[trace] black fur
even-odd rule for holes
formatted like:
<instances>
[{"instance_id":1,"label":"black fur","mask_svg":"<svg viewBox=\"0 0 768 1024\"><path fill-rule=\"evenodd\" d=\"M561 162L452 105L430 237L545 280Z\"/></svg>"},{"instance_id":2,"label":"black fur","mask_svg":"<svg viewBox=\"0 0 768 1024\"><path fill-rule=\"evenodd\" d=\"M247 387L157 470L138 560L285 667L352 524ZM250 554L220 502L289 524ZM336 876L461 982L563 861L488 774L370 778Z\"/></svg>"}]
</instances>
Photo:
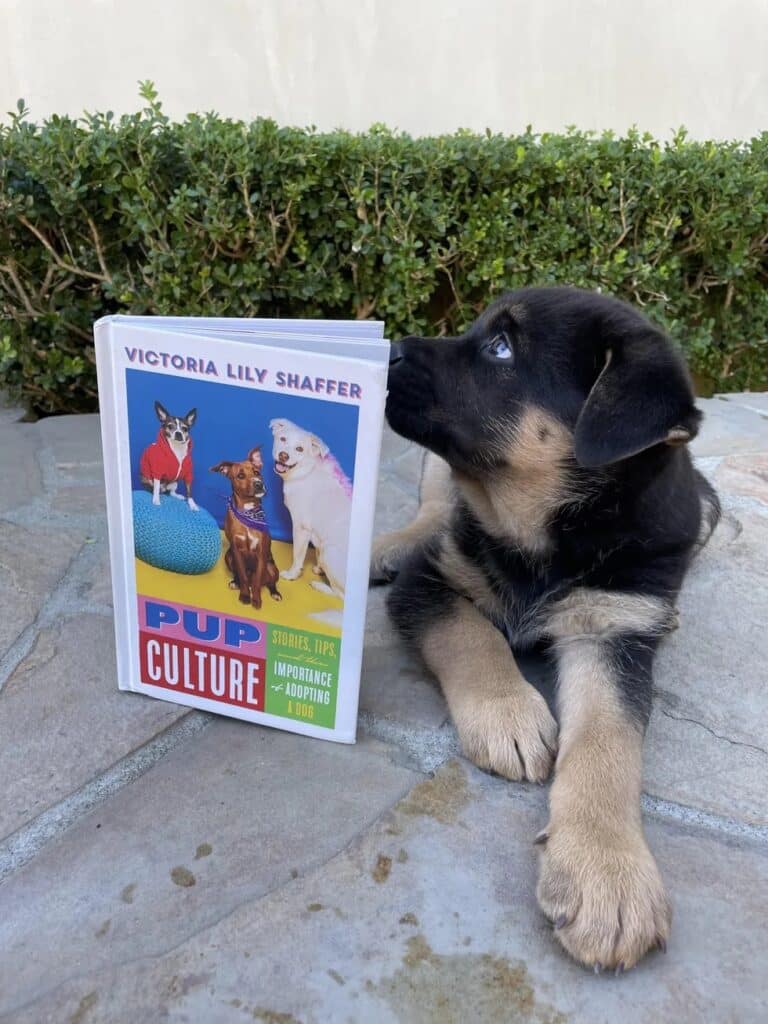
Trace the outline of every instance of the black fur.
<instances>
[{"instance_id":1,"label":"black fur","mask_svg":"<svg viewBox=\"0 0 768 1024\"><path fill-rule=\"evenodd\" d=\"M720 510L713 490L694 468L684 442L695 435L700 417L684 362L664 335L632 307L598 294L565 288L536 288L509 293L497 302L460 338L408 339L393 346L386 416L394 430L444 457L459 475L481 482L515 464L508 440L527 409L541 409L565 428L573 440L567 462L568 494L546 524L548 544L539 552L489 534L466 502L458 497L449 528L461 553L481 570L506 614L496 624L517 648L527 648L546 634L546 616L551 604L577 586L654 597L672 607L697 543L714 528ZM402 568L388 599L391 615L405 637L415 638L459 598L439 571L439 538L419 552ZM616 667L619 688L629 710L645 725L651 704L651 664L658 637L629 630L626 636L611 639L608 652ZM542 461L548 457L547 436L541 438Z\"/></svg>"}]
</instances>

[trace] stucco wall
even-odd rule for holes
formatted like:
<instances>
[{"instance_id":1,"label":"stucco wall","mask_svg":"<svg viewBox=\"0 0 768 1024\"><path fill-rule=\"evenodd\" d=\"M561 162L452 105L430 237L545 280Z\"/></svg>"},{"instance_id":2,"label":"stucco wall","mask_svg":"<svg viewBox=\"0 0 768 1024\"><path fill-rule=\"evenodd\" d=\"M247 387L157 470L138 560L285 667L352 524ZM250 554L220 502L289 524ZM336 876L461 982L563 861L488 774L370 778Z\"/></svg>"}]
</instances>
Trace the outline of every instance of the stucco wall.
<instances>
[{"instance_id":1,"label":"stucco wall","mask_svg":"<svg viewBox=\"0 0 768 1024\"><path fill-rule=\"evenodd\" d=\"M663 137L683 122L695 137L747 137L768 126L768 0L431 0L0 0L0 111L9 110L22 95L36 116L101 108L121 112L137 108L137 79L153 78L171 116L205 108L244 118L268 114L283 123L362 129L379 120L420 135L464 127L512 132L531 124L538 130L559 130L567 124L624 131L632 122Z\"/></svg>"}]
</instances>

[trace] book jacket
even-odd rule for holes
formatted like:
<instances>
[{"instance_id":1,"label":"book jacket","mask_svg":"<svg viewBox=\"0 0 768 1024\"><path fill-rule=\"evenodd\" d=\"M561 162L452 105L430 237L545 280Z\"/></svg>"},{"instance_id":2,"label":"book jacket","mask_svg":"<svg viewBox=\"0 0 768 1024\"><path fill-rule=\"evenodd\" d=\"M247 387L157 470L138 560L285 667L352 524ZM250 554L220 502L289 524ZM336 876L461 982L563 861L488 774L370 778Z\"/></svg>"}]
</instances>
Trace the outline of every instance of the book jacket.
<instances>
[{"instance_id":1,"label":"book jacket","mask_svg":"<svg viewBox=\"0 0 768 1024\"><path fill-rule=\"evenodd\" d=\"M120 688L278 728L342 742L355 740L370 550L383 419L389 346L380 323L114 316L97 321L95 335Z\"/></svg>"}]
</instances>

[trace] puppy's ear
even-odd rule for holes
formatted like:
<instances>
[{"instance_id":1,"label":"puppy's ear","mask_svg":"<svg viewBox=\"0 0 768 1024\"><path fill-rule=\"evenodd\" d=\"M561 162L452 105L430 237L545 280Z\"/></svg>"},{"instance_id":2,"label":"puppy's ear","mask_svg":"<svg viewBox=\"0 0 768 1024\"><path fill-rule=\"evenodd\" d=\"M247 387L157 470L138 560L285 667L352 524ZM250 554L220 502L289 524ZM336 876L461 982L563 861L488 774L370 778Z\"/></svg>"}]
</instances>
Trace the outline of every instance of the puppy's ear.
<instances>
[{"instance_id":1,"label":"puppy's ear","mask_svg":"<svg viewBox=\"0 0 768 1024\"><path fill-rule=\"evenodd\" d=\"M254 446L248 454L247 458L256 470L263 468L263 458L261 452L261 446Z\"/></svg>"},{"instance_id":2,"label":"puppy's ear","mask_svg":"<svg viewBox=\"0 0 768 1024\"><path fill-rule=\"evenodd\" d=\"M223 461L209 469L209 471L222 474L222 475L229 476L233 465L233 461Z\"/></svg>"},{"instance_id":3,"label":"puppy's ear","mask_svg":"<svg viewBox=\"0 0 768 1024\"><path fill-rule=\"evenodd\" d=\"M197 416L197 412L196 408L192 408L186 415L184 419L188 427L191 428L194 424L196 420Z\"/></svg>"},{"instance_id":4,"label":"puppy's ear","mask_svg":"<svg viewBox=\"0 0 768 1024\"><path fill-rule=\"evenodd\" d=\"M169 418L169 414L159 401L155 401L154 406L155 412L161 424L166 422L165 421Z\"/></svg>"},{"instance_id":5,"label":"puppy's ear","mask_svg":"<svg viewBox=\"0 0 768 1024\"><path fill-rule=\"evenodd\" d=\"M675 445L687 443L696 435L701 414L695 407L693 390L685 365L666 339L656 331L648 330L632 338L624 339L607 350L605 365L589 394L577 420L574 436L575 458L582 467L591 468L613 464L660 443Z\"/></svg>"},{"instance_id":6,"label":"puppy's ear","mask_svg":"<svg viewBox=\"0 0 768 1024\"><path fill-rule=\"evenodd\" d=\"M284 431L290 422L284 419L278 418L276 419L272 419L269 424L271 431L275 434L279 431Z\"/></svg>"},{"instance_id":7,"label":"puppy's ear","mask_svg":"<svg viewBox=\"0 0 768 1024\"><path fill-rule=\"evenodd\" d=\"M323 457L327 455L330 450L323 440L315 435L310 435L310 442L312 453Z\"/></svg>"}]
</instances>

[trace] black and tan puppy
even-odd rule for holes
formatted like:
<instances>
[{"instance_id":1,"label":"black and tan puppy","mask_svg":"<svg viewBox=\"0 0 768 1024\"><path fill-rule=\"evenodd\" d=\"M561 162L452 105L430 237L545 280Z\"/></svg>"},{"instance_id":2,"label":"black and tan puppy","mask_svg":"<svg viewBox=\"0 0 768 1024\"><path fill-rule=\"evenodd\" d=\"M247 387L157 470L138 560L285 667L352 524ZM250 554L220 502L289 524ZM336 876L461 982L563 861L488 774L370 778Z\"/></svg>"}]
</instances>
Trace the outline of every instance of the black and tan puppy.
<instances>
[{"instance_id":1,"label":"black and tan puppy","mask_svg":"<svg viewBox=\"0 0 768 1024\"><path fill-rule=\"evenodd\" d=\"M671 908L641 825L641 745L651 706L653 657L660 640L676 623L675 599L693 552L717 523L718 498L693 467L685 443L695 436L700 418L685 365L665 336L635 310L613 299L573 288L535 288L512 292L495 302L462 337L432 340L408 338L392 347L386 418L396 432L428 448L419 514L411 526L380 539L374 548L373 577L397 577L387 605L396 624L440 681L466 754L479 765L513 779L545 780L555 762L548 823L539 837L541 855L538 900L564 947L578 960L596 968L629 968L652 946L664 947L670 927ZM522 677L512 652L548 643L557 671L559 729L541 695Z\"/></svg>"}]
</instances>

